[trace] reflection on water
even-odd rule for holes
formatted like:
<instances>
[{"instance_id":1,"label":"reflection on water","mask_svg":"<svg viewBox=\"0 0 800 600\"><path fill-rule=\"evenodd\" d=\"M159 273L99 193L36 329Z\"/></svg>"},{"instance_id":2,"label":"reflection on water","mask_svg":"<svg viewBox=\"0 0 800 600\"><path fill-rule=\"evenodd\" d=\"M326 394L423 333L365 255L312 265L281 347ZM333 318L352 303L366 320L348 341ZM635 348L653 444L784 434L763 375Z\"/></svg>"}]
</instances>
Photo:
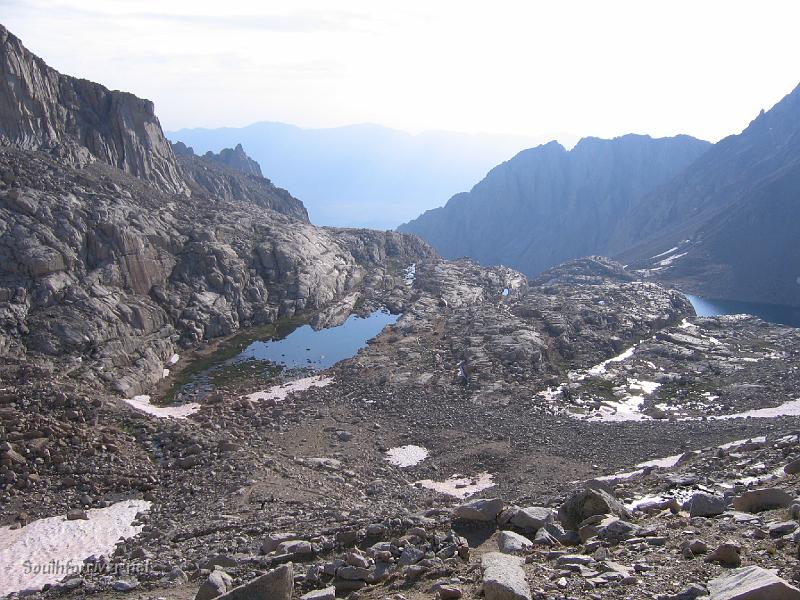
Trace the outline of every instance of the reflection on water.
<instances>
[{"instance_id":1,"label":"reflection on water","mask_svg":"<svg viewBox=\"0 0 800 600\"><path fill-rule=\"evenodd\" d=\"M788 306L710 299L686 294L692 304L698 316L704 317L733 314L747 314L756 316L766 321L787 325L794 327L800 327L800 309Z\"/></svg>"},{"instance_id":2,"label":"reflection on water","mask_svg":"<svg viewBox=\"0 0 800 600\"><path fill-rule=\"evenodd\" d=\"M308 325L303 325L281 340L262 340L254 341L233 360L238 362L250 360L270 361L289 369L300 368L325 369L340 361L353 356L387 325L395 323L399 317L384 311L377 311L365 318L351 315L344 324L337 327L315 331Z\"/></svg>"},{"instance_id":3,"label":"reflection on water","mask_svg":"<svg viewBox=\"0 0 800 600\"><path fill-rule=\"evenodd\" d=\"M181 403L201 400L214 390L229 383L243 380L269 382L285 371L297 371L299 376L306 372L325 369L342 360L352 357L387 325L395 323L399 317L381 310L364 317L352 315L340 326L315 331L310 326L295 319L288 319L258 331L245 334L220 347L215 353L200 359L188 367L166 395L165 400Z\"/></svg>"}]
</instances>

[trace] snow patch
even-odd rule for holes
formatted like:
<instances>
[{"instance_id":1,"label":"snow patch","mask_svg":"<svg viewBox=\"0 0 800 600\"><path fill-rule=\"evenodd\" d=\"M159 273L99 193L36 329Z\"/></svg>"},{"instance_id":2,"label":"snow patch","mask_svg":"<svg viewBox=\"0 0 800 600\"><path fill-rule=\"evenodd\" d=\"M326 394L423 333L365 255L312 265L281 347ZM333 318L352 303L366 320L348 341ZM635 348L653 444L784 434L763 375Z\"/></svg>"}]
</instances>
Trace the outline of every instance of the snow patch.
<instances>
[{"instance_id":1,"label":"snow patch","mask_svg":"<svg viewBox=\"0 0 800 600\"><path fill-rule=\"evenodd\" d=\"M413 263L405 269L404 274L404 281L407 286L413 286L415 281L416 273L416 263Z\"/></svg>"},{"instance_id":2,"label":"snow patch","mask_svg":"<svg viewBox=\"0 0 800 600\"><path fill-rule=\"evenodd\" d=\"M141 500L126 500L101 509L92 509L87 512L89 520L67 520L64 515L36 520L18 529L0 528L0 597L24 590L41 590L44 585L57 583L70 574L77 574L84 560L91 556L110 556L120 538L130 538L142 532L143 525L132 525L137 514L149 510L152 502ZM31 565L40 569L24 568Z\"/></svg>"},{"instance_id":3,"label":"snow patch","mask_svg":"<svg viewBox=\"0 0 800 600\"><path fill-rule=\"evenodd\" d=\"M399 467L408 467L417 465L428 457L429 453L427 449L423 447L415 445L408 445L404 446L391 448L387 452L387 460L392 464Z\"/></svg>"},{"instance_id":4,"label":"snow patch","mask_svg":"<svg viewBox=\"0 0 800 600\"><path fill-rule=\"evenodd\" d=\"M665 267L669 266L676 260L681 258L687 254L685 251L684 253L676 254L668 257L656 263L660 267Z\"/></svg>"},{"instance_id":5,"label":"snow patch","mask_svg":"<svg viewBox=\"0 0 800 600\"><path fill-rule=\"evenodd\" d=\"M663 257L664 256L668 255L678 250L679 248L680 247L676 246L674 247L673 247L668 250L654 256L650 257L649 261L650 260Z\"/></svg>"},{"instance_id":6,"label":"snow patch","mask_svg":"<svg viewBox=\"0 0 800 600\"><path fill-rule=\"evenodd\" d=\"M138 410L145 413L158 418L170 418L185 419L201 409L200 404L196 403L188 403L180 405L160 407L152 404L150 395L138 395L131 399L124 399L123 401Z\"/></svg>"},{"instance_id":7,"label":"snow patch","mask_svg":"<svg viewBox=\"0 0 800 600\"><path fill-rule=\"evenodd\" d=\"M602 362L588 370L588 374L595 376L606 373L606 368L610 363L622 362L634 355L636 344L619 355Z\"/></svg>"},{"instance_id":8,"label":"snow patch","mask_svg":"<svg viewBox=\"0 0 800 600\"><path fill-rule=\"evenodd\" d=\"M675 466L683 455L684 454L679 454L657 459L654 459L637 464L636 466L640 468L656 467L661 468L671 468Z\"/></svg>"},{"instance_id":9,"label":"snow patch","mask_svg":"<svg viewBox=\"0 0 800 600\"><path fill-rule=\"evenodd\" d=\"M325 387L333 382L333 377L319 375L315 375L290 382L274 386L266 390L253 393L246 396L246 399L252 401L283 401L289 394L307 390L313 387Z\"/></svg>"},{"instance_id":10,"label":"snow patch","mask_svg":"<svg viewBox=\"0 0 800 600\"><path fill-rule=\"evenodd\" d=\"M739 418L770 418L784 416L800 416L800 399L788 401L776 407L757 409L729 415L712 416L708 417L710 419L723 420Z\"/></svg>"},{"instance_id":11,"label":"snow patch","mask_svg":"<svg viewBox=\"0 0 800 600\"><path fill-rule=\"evenodd\" d=\"M484 472L474 477L462 477L456 474L445 481L421 480L414 483L415 486L421 487L458 498L463 499L483 490L494 486L492 474Z\"/></svg>"}]
</instances>

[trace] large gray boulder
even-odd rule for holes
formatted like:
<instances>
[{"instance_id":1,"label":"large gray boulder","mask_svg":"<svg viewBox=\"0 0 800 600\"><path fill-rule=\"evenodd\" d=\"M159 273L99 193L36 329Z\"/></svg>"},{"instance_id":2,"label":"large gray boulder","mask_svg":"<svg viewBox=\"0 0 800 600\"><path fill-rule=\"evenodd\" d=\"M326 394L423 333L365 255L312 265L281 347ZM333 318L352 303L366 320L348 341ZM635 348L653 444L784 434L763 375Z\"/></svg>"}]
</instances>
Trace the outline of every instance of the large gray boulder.
<instances>
[{"instance_id":1,"label":"large gray boulder","mask_svg":"<svg viewBox=\"0 0 800 600\"><path fill-rule=\"evenodd\" d=\"M453 512L453 518L470 521L487 522L493 522L501 511L504 505L503 501L495 498L489 499L475 499L467 502L455 508Z\"/></svg>"},{"instance_id":2,"label":"large gray boulder","mask_svg":"<svg viewBox=\"0 0 800 600\"><path fill-rule=\"evenodd\" d=\"M291 600L294 584L292 563L287 563L243 585L233 589L219 597L226 600Z\"/></svg>"},{"instance_id":3,"label":"large gray boulder","mask_svg":"<svg viewBox=\"0 0 800 600\"><path fill-rule=\"evenodd\" d=\"M497 540L499 549L502 553L511 554L525 551L533 548L533 542L529 539L517 533L510 531L500 531Z\"/></svg>"},{"instance_id":4,"label":"large gray boulder","mask_svg":"<svg viewBox=\"0 0 800 600\"><path fill-rule=\"evenodd\" d=\"M764 489L751 490L744 492L733 500L734 507L737 511L754 513L777 508L783 508L791 506L794 497L782 489L778 488L762 488Z\"/></svg>"},{"instance_id":5,"label":"large gray boulder","mask_svg":"<svg viewBox=\"0 0 800 600\"><path fill-rule=\"evenodd\" d=\"M506 554L492 552L486 554L482 557L483 581L483 588L485 600L531 600L531 592L522 567L524 559Z\"/></svg>"},{"instance_id":6,"label":"large gray boulder","mask_svg":"<svg viewBox=\"0 0 800 600\"><path fill-rule=\"evenodd\" d=\"M332 586L321 589L312 591L305 594L301 596L301 600L335 600L335 587Z\"/></svg>"},{"instance_id":7,"label":"large gray boulder","mask_svg":"<svg viewBox=\"0 0 800 600\"><path fill-rule=\"evenodd\" d=\"M545 507L532 506L532 507L517 508L510 520L511 524L521 529L528 530L538 530L554 520L553 510Z\"/></svg>"},{"instance_id":8,"label":"large gray boulder","mask_svg":"<svg viewBox=\"0 0 800 600\"><path fill-rule=\"evenodd\" d=\"M583 521L590 517L597 515L612 514L625 519L631 519L630 513L620 501L604 490L588 488L574 491L558 509L558 519L566 529L576 530Z\"/></svg>"},{"instance_id":9,"label":"large gray boulder","mask_svg":"<svg viewBox=\"0 0 800 600\"><path fill-rule=\"evenodd\" d=\"M721 496L700 492L694 493L688 502L688 509L691 517L699 516L704 517L716 516L722 514L728 508L728 500Z\"/></svg>"},{"instance_id":10,"label":"large gray boulder","mask_svg":"<svg viewBox=\"0 0 800 600\"><path fill-rule=\"evenodd\" d=\"M708 600L800 600L800 590L768 570L757 566L750 566L727 572L708 583L710 595Z\"/></svg>"},{"instance_id":11,"label":"large gray boulder","mask_svg":"<svg viewBox=\"0 0 800 600\"><path fill-rule=\"evenodd\" d=\"M233 587L233 580L228 574L221 570L215 569L210 574L206 581L200 587L195 597L195 600L211 600L224 594Z\"/></svg>"}]
</instances>

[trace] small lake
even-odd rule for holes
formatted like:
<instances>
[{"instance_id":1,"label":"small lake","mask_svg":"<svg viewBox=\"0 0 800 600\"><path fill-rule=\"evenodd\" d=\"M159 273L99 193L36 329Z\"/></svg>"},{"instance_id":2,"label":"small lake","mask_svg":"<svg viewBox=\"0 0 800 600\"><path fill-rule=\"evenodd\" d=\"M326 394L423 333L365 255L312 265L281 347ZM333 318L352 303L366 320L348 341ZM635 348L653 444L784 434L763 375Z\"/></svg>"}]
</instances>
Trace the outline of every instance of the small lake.
<instances>
[{"instance_id":1,"label":"small lake","mask_svg":"<svg viewBox=\"0 0 800 600\"><path fill-rule=\"evenodd\" d=\"M208 356L196 360L173 383L164 400L168 402L184 402L200 400L210 392L224 385L243 380L266 383L287 372L293 372L290 378L312 372L326 369L343 360L352 357L387 326L395 323L399 317L384 310L377 310L365 317L350 315L343 324L330 328L315 330L305 322L297 319L287 319L266 327L237 336Z\"/></svg>"},{"instance_id":2,"label":"small lake","mask_svg":"<svg viewBox=\"0 0 800 600\"><path fill-rule=\"evenodd\" d=\"M384 311L376 311L366 317L352 315L340 326L315 331L309 324L301 326L282 339L260 340L254 341L232 360L238 362L251 360L268 361L289 369L306 368L317 370L325 369L342 360L352 357L362 348L366 346L368 340L378 335L386 325L394 324L399 317Z\"/></svg>"},{"instance_id":3,"label":"small lake","mask_svg":"<svg viewBox=\"0 0 800 600\"><path fill-rule=\"evenodd\" d=\"M687 295L698 316L704 317L733 314L747 314L755 316L767 321L794 327L800 327L800 308L786 306L756 303L722 300L714 300L687 294Z\"/></svg>"}]
</instances>

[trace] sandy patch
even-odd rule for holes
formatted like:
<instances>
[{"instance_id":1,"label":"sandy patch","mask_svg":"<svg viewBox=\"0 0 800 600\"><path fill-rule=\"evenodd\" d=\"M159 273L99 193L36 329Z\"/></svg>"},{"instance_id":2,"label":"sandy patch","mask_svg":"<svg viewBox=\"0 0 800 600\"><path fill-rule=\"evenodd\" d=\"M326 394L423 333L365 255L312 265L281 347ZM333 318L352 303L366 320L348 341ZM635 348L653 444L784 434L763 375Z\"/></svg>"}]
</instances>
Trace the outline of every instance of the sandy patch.
<instances>
[{"instance_id":1,"label":"sandy patch","mask_svg":"<svg viewBox=\"0 0 800 600\"><path fill-rule=\"evenodd\" d=\"M127 500L102 509L92 509L88 511L89 520L68 521L65 516L50 517L34 521L21 529L12 530L7 527L0 528L0 597L22 590L40 590L44 585L56 583L80 570L83 560L91 556L111 555L119 538L130 538L141 532L143 525L131 526L137 513L149 510L151 503L143 500Z\"/></svg>"},{"instance_id":2,"label":"sandy patch","mask_svg":"<svg viewBox=\"0 0 800 600\"><path fill-rule=\"evenodd\" d=\"M391 448L387 452L386 459L392 464L399 467L407 467L414 466L420 463L428 457L429 451L424 447L413 445L408 445L404 446Z\"/></svg>"},{"instance_id":3,"label":"sandy patch","mask_svg":"<svg viewBox=\"0 0 800 600\"><path fill-rule=\"evenodd\" d=\"M188 403L181 405L161 407L152 404L149 395L140 395L130 399L124 399L123 401L138 410L157 418L170 418L183 419L200 410L200 404L196 403Z\"/></svg>"},{"instance_id":4,"label":"sandy patch","mask_svg":"<svg viewBox=\"0 0 800 600\"><path fill-rule=\"evenodd\" d=\"M464 499L474 494L483 490L494 486L492 474L484 472L474 477L463 477L455 475L444 481L422 480L415 482L414 485L428 489L460 499Z\"/></svg>"},{"instance_id":5,"label":"sandy patch","mask_svg":"<svg viewBox=\"0 0 800 600\"><path fill-rule=\"evenodd\" d=\"M251 401L282 401L291 393L308 390L313 387L325 387L333 382L333 378L327 376L315 375L272 387L267 390L257 392L247 395L245 398Z\"/></svg>"}]
</instances>

